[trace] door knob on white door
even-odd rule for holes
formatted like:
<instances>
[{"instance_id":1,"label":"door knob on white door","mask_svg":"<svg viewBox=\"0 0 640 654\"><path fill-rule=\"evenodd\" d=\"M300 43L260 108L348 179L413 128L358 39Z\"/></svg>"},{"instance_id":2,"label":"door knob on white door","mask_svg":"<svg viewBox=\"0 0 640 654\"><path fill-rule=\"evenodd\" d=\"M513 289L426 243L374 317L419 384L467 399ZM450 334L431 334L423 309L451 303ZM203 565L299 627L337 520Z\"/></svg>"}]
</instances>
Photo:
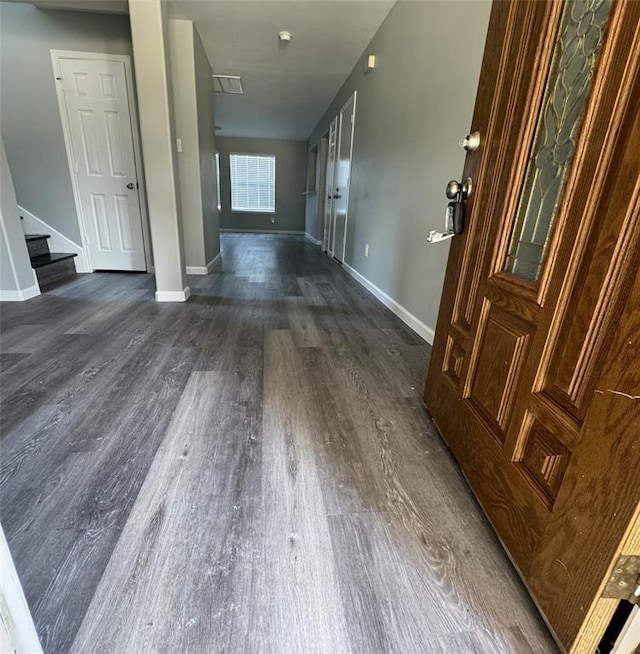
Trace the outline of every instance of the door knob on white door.
<instances>
[{"instance_id":1,"label":"door knob on white door","mask_svg":"<svg viewBox=\"0 0 640 654\"><path fill-rule=\"evenodd\" d=\"M137 186L132 182L130 182L126 184L126 187L131 190L132 190Z\"/></svg>"}]
</instances>

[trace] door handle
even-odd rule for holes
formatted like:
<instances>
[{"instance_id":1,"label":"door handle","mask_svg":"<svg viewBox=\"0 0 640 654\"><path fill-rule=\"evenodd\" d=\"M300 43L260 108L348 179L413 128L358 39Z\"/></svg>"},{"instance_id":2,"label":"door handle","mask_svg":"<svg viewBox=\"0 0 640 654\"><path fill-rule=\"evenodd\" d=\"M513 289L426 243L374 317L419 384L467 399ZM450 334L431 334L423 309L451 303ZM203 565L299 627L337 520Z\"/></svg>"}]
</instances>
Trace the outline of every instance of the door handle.
<instances>
[{"instance_id":1,"label":"door handle","mask_svg":"<svg viewBox=\"0 0 640 654\"><path fill-rule=\"evenodd\" d=\"M452 179L448 184L446 190L446 197L453 201L448 204L445 216L445 231L443 232L432 230L427 234L427 242L434 243L446 240L462 233L464 228L465 206L465 202L471 193L473 186L472 178L467 178L462 184Z\"/></svg>"},{"instance_id":2,"label":"door handle","mask_svg":"<svg viewBox=\"0 0 640 654\"><path fill-rule=\"evenodd\" d=\"M134 182L130 182L126 184L126 188L130 189L131 190L135 189L137 186L137 184L132 183Z\"/></svg>"},{"instance_id":3,"label":"door handle","mask_svg":"<svg viewBox=\"0 0 640 654\"><path fill-rule=\"evenodd\" d=\"M446 190L446 197L451 200L464 201L470 196L473 188L473 183L471 178L467 178L463 183L460 183L455 180L451 180L448 184Z\"/></svg>"}]
</instances>

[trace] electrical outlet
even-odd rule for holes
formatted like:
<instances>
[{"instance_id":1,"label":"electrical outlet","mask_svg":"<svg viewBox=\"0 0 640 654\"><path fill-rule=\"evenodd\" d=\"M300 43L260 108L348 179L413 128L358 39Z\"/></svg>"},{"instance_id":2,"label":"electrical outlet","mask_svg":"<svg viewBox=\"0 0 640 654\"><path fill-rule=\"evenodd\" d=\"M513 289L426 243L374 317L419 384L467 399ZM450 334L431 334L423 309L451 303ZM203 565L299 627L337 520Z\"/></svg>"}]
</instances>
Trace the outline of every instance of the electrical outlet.
<instances>
[{"instance_id":1,"label":"electrical outlet","mask_svg":"<svg viewBox=\"0 0 640 654\"><path fill-rule=\"evenodd\" d=\"M369 255L369 243L365 244L365 257L368 257Z\"/></svg>"},{"instance_id":2,"label":"electrical outlet","mask_svg":"<svg viewBox=\"0 0 640 654\"><path fill-rule=\"evenodd\" d=\"M271 219L271 223L274 224L275 224L276 220L275 221L275 216L272 216Z\"/></svg>"}]
</instances>

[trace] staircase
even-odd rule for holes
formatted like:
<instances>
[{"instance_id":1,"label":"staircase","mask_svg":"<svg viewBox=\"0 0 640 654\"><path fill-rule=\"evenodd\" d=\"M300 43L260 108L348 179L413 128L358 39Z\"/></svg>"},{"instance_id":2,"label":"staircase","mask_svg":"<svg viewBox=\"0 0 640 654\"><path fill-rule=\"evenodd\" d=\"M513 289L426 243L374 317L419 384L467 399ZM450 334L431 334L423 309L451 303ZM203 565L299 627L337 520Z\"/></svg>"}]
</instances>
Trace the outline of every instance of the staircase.
<instances>
[{"instance_id":1,"label":"staircase","mask_svg":"<svg viewBox=\"0 0 640 654\"><path fill-rule=\"evenodd\" d=\"M51 288L76 277L75 264L73 260L77 253L51 253L47 242L51 235L39 234L26 234L25 238L32 267L35 271L41 291Z\"/></svg>"}]
</instances>

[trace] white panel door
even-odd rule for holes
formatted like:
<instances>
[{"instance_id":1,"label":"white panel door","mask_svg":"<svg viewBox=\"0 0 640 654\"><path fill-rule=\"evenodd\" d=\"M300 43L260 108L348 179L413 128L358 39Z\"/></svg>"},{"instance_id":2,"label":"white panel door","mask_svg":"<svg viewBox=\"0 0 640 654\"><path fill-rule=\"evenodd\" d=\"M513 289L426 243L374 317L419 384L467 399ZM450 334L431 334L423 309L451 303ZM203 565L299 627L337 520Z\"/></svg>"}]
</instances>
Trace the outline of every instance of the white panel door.
<instances>
[{"instance_id":1,"label":"white panel door","mask_svg":"<svg viewBox=\"0 0 640 654\"><path fill-rule=\"evenodd\" d=\"M335 191L334 196L334 240L333 255L339 262L344 262L346 241L351 164L354 122L355 118L355 92L342 109L339 116L339 133L337 155L337 163L334 184Z\"/></svg>"},{"instance_id":2,"label":"white panel door","mask_svg":"<svg viewBox=\"0 0 640 654\"><path fill-rule=\"evenodd\" d=\"M331 255L333 255L333 241L334 207L334 194L333 190L336 164L336 154L338 123L337 115L331 122L329 131L327 161L325 191L327 195L327 199L324 206L325 214L323 249Z\"/></svg>"},{"instance_id":3,"label":"white panel door","mask_svg":"<svg viewBox=\"0 0 640 654\"><path fill-rule=\"evenodd\" d=\"M136 271L146 270L142 225L125 67L123 62L113 61L73 59L60 59L60 66L65 104L73 154L74 166L92 265L93 269Z\"/></svg>"}]
</instances>

